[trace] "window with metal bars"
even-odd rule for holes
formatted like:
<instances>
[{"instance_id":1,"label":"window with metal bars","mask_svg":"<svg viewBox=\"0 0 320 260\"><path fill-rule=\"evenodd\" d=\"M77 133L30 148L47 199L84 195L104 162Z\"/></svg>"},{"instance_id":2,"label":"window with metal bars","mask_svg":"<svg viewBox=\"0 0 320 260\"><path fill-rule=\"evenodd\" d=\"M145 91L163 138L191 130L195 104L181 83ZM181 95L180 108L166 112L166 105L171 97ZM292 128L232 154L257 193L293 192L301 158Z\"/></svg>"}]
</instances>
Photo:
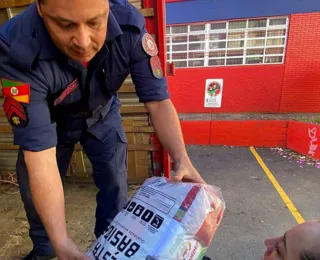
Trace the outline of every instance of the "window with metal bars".
<instances>
[{"instance_id":1,"label":"window with metal bars","mask_svg":"<svg viewBox=\"0 0 320 260\"><path fill-rule=\"evenodd\" d=\"M237 66L251 64L280 64L284 62L289 20L289 17L272 17L274 18L252 19L222 22L214 22L199 24L171 26L167 26L167 58L169 62L174 62L176 67L184 68L191 67L225 66L232 65Z\"/></svg>"}]
</instances>

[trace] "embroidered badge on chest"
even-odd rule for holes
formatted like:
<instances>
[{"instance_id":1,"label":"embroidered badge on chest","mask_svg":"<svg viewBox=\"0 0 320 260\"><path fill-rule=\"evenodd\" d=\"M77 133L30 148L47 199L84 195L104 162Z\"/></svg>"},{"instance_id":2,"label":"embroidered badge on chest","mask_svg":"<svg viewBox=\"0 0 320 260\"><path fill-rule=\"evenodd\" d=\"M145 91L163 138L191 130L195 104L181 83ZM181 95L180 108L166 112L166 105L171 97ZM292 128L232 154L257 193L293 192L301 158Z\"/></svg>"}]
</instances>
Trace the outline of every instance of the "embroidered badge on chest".
<instances>
[{"instance_id":1,"label":"embroidered badge on chest","mask_svg":"<svg viewBox=\"0 0 320 260\"><path fill-rule=\"evenodd\" d=\"M28 122L28 118L24 108L21 103L20 103L10 96L6 96L3 106L4 111L8 120L10 124L16 127L21 128L27 126Z\"/></svg>"},{"instance_id":2,"label":"embroidered badge on chest","mask_svg":"<svg viewBox=\"0 0 320 260\"><path fill-rule=\"evenodd\" d=\"M18 102L28 104L30 103L30 84L26 83L2 78L0 86L2 87L2 93L5 98L7 97L11 97Z\"/></svg>"},{"instance_id":3,"label":"embroidered badge on chest","mask_svg":"<svg viewBox=\"0 0 320 260\"><path fill-rule=\"evenodd\" d=\"M154 76L154 77L159 79L163 77L163 72L162 70L160 58L157 56L153 56L150 60L151 69Z\"/></svg>"},{"instance_id":4,"label":"embroidered badge on chest","mask_svg":"<svg viewBox=\"0 0 320 260\"><path fill-rule=\"evenodd\" d=\"M143 36L142 41L142 45L144 50L148 55L153 56L159 55L158 54L158 48L153 38L150 34L147 33Z\"/></svg>"},{"instance_id":5,"label":"embroidered badge on chest","mask_svg":"<svg viewBox=\"0 0 320 260\"><path fill-rule=\"evenodd\" d=\"M58 105L59 104L70 94L79 87L79 83L77 79L75 79L71 84L67 86L67 87L61 94L54 102L54 106Z\"/></svg>"}]
</instances>

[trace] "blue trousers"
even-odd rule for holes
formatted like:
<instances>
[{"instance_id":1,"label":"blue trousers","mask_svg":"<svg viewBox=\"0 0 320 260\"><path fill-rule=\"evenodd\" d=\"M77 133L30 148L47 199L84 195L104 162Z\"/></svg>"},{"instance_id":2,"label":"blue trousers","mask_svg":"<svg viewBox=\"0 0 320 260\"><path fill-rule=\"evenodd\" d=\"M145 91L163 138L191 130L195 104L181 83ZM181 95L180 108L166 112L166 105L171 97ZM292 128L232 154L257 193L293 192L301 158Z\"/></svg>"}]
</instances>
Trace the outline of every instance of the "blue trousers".
<instances>
[{"instance_id":1,"label":"blue trousers","mask_svg":"<svg viewBox=\"0 0 320 260\"><path fill-rule=\"evenodd\" d=\"M86 132L82 133L79 140L85 153L89 159L93 167L93 179L98 189L96 200L97 204L95 216L96 220L94 232L97 238L101 235L118 212L123 208L126 203L127 197L127 143L125 133L121 126L112 128L103 141ZM22 151L19 149L17 164L17 173L20 192L30 227L29 231L29 235L33 243L33 250L39 255L47 255L53 253L53 249L43 225L32 201L29 184L28 174ZM72 155L74 148L74 142L62 142L60 141L57 146L57 162L62 180L66 174Z\"/></svg>"}]
</instances>

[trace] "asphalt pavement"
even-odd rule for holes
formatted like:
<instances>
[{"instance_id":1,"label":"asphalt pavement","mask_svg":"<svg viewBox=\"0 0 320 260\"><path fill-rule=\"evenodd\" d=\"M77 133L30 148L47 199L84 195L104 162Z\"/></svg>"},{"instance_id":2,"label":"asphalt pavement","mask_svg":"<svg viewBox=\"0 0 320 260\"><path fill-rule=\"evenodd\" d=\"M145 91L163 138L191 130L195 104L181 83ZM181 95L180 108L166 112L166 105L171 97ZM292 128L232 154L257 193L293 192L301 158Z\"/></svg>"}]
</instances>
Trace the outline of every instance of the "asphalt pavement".
<instances>
[{"instance_id":1,"label":"asphalt pavement","mask_svg":"<svg viewBox=\"0 0 320 260\"><path fill-rule=\"evenodd\" d=\"M297 220L291 212L250 149L246 147L189 146L187 149L191 159L197 169L207 182L220 188L226 203L226 210L221 224L206 255L213 260L254 260L261 259L265 251L264 240L269 237L282 235L285 231L298 224ZM299 212L304 220L320 219L320 170L314 166L302 167L296 162L288 160L279 155L273 153L267 148L255 150L273 175Z\"/></svg>"}]
</instances>

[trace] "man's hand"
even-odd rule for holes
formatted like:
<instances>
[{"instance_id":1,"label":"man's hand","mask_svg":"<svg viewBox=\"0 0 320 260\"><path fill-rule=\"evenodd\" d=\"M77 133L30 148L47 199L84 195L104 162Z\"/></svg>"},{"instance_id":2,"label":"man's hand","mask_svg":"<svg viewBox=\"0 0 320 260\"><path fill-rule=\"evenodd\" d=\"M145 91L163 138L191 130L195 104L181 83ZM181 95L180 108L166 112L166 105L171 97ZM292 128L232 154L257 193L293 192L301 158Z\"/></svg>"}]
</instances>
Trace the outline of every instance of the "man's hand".
<instances>
[{"instance_id":1,"label":"man's hand","mask_svg":"<svg viewBox=\"0 0 320 260\"><path fill-rule=\"evenodd\" d=\"M151 116L151 119L157 135L160 141L169 154L175 164L175 169L176 175L171 179L178 181L189 181L197 183L205 183L205 182L197 171L192 164L188 156L186 151L182 133L180 124L178 116L174 107L170 100L166 100L159 102L150 102L145 104Z\"/></svg>"},{"instance_id":2,"label":"man's hand","mask_svg":"<svg viewBox=\"0 0 320 260\"><path fill-rule=\"evenodd\" d=\"M186 160L176 163L174 168L175 173L174 176L171 176L171 180L179 182L180 181L197 183L206 184L206 183L192 164L189 159L184 159Z\"/></svg>"},{"instance_id":3,"label":"man's hand","mask_svg":"<svg viewBox=\"0 0 320 260\"><path fill-rule=\"evenodd\" d=\"M32 152L26 151L24 152L26 164L27 164L29 177L30 187L32 198L36 209L41 218L49 237L55 252L59 260L81 260L88 259L78 249L72 240L68 236L67 232L64 205L65 207L64 198L64 193L56 158L56 148L52 148L47 150L39 152Z\"/></svg>"},{"instance_id":4,"label":"man's hand","mask_svg":"<svg viewBox=\"0 0 320 260\"><path fill-rule=\"evenodd\" d=\"M56 247L56 255L58 260L87 260L91 259L81 252L71 238L68 237L64 240L60 241L58 245Z\"/></svg>"}]
</instances>

